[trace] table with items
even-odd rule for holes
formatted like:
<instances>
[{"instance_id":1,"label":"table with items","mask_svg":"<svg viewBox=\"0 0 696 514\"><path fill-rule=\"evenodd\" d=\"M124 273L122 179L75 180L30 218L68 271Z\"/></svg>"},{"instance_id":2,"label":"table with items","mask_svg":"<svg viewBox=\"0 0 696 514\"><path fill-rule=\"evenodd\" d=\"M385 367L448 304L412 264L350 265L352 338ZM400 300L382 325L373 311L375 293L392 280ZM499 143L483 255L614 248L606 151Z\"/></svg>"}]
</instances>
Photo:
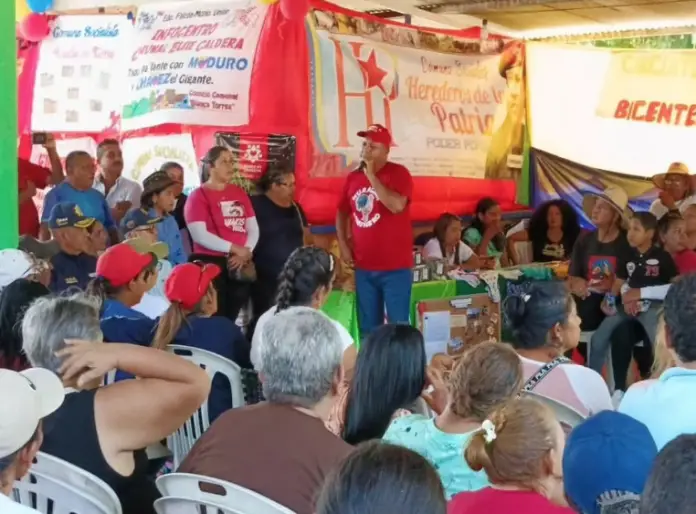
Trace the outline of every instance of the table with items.
<instances>
[{"instance_id":1,"label":"table with items","mask_svg":"<svg viewBox=\"0 0 696 514\"><path fill-rule=\"evenodd\" d=\"M471 345L486 341L509 341L509 335L505 329L501 312L501 304L508 295L524 294L533 282L563 279L567 277L567 263L551 263L527 265L501 269L468 271L459 268L444 273L433 263L426 264L414 262L414 280L411 297L411 323L420 329L424 337L428 360L439 353L455 356ZM351 290L333 290L322 309L328 316L343 324L359 345L360 336L357 318L355 292Z\"/></svg>"}]
</instances>

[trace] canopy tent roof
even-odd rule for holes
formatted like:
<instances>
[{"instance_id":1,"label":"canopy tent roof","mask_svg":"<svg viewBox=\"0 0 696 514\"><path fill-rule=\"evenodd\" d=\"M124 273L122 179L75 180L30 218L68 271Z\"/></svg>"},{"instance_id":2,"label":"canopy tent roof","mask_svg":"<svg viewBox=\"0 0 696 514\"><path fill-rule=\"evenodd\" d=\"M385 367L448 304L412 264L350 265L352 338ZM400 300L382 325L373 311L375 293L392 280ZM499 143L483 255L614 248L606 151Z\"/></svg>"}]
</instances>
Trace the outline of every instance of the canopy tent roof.
<instances>
[{"instance_id":1,"label":"canopy tent roof","mask_svg":"<svg viewBox=\"0 0 696 514\"><path fill-rule=\"evenodd\" d=\"M408 15L412 24L444 29L457 29L480 26L486 21L489 32L530 39L599 34L603 37L624 37L623 32L642 34L646 32L668 33L696 31L696 0L334 0L336 4L353 10L368 11L383 17L401 21ZM146 3L171 3L172 0L55 0L56 12L77 11L94 11L99 8L109 11L117 10L126 12Z\"/></svg>"}]
</instances>

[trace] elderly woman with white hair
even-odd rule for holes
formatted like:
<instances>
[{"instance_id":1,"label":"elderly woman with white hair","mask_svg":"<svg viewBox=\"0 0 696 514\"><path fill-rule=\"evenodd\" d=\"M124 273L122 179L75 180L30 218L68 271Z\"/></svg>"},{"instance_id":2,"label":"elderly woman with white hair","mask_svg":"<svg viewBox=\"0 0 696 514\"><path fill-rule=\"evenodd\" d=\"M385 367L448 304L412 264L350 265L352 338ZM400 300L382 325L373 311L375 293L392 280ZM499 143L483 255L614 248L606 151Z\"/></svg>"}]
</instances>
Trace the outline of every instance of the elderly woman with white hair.
<instances>
[{"instance_id":1,"label":"elderly woman with white hair","mask_svg":"<svg viewBox=\"0 0 696 514\"><path fill-rule=\"evenodd\" d=\"M154 512L153 503L158 496L154 483L147 474L147 458L144 448L163 439L175 431L191 416L207 397L210 389L210 380L205 371L178 356L151 348L119 343L102 344L99 315L99 304L89 297L80 295L71 297L45 297L38 300L27 310L22 323L23 348L31 364L61 374L67 393L63 405L46 419L47 430L41 450L71 463L97 476L113 488L121 501L124 513L142 514ZM139 378L99 387L104 376L115 367Z\"/></svg>"},{"instance_id":2,"label":"elderly woman with white hair","mask_svg":"<svg viewBox=\"0 0 696 514\"><path fill-rule=\"evenodd\" d=\"M258 350L257 365L267 402L228 411L220 416L194 446L178 471L203 475L228 481L258 492L300 514L313 514L315 498L328 472L352 450L350 446L325 428L324 423L333 405L338 387L343 379L342 361L343 347L340 336L332 321L319 311L306 307L291 307L271 317L261 328L263 341Z\"/></svg>"}]
</instances>

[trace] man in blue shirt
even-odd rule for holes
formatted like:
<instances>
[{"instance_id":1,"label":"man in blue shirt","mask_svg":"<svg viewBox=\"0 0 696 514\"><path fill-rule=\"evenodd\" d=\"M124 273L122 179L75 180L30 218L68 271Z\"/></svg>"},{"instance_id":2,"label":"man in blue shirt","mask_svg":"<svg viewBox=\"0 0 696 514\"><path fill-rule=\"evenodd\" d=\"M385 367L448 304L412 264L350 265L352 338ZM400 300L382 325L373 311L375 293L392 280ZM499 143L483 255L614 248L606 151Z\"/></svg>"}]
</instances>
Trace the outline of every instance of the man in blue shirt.
<instances>
[{"instance_id":1,"label":"man in blue shirt","mask_svg":"<svg viewBox=\"0 0 696 514\"><path fill-rule=\"evenodd\" d=\"M84 216L91 219L95 219L102 223L109 234L113 245L119 241L118 232L112 218L111 211L103 194L92 188L96 171L94 160L86 151L75 151L68 155L65 162L66 170L66 176L65 180L49 191L44 198L44 204L40 234L42 240L49 240L49 221L52 210L57 203L68 202L78 205Z\"/></svg>"},{"instance_id":2,"label":"man in blue shirt","mask_svg":"<svg viewBox=\"0 0 696 514\"><path fill-rule=\"evenodd\" d=\"M77 204L68 202L61 202L52 207L48 221L48 225L54 238L60 249L50 260L53 269L49 289L54 292L61 292L71 288L85 289L96 269L96 258L85 253L89 243L88 228L95 222L94 218L85 217L81 209Z\"/></svg>"}]
</instances>

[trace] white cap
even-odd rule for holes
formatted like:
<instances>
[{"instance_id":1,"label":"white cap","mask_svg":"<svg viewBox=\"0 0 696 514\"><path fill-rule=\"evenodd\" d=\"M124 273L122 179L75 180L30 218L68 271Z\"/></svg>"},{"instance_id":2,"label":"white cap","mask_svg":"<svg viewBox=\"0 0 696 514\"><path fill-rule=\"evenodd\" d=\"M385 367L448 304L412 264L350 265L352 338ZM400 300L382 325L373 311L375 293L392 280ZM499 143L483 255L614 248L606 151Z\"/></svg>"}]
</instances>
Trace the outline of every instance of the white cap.
<instances>
[{"instance_id":1,"label":"white cap","mask_svg":"<svg viewBox=\"0 0 696 514\"><path fill-rule=\"evenodd\" d=\"M0 401L0 458L6 457L19 450L28 443L42 419L57 410L63 402L65 394L63 385L59 377L49 370L38 368L34 368L19 372L6 369L0 369L0 391L4 392Z\"/></svg>"},{"instance_id":2,"label":"white cap","mask_svg":"<svg viewBox=\"0 0 696 514\"><path fill-rule=\"evenodd\" d=\"M4 249L0 251L0 290L4 289L9 284L20 278L26 278L35 269L35 263L31 256L25 252L17 249Z\"/></svg>"}]
</instances>

